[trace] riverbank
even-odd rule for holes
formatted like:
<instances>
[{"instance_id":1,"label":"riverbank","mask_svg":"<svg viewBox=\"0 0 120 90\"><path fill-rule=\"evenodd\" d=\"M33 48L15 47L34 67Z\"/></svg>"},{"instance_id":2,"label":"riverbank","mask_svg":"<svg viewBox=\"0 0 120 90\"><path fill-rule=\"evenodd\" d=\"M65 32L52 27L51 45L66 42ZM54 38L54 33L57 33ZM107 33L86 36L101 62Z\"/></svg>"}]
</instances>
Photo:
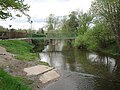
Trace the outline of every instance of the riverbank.
<instances>
[{"instance_id":1,"label":"riverbank","mask_svg":"<svg viewBox=\"0 0 120 90\"><path fill-rule=\"evenodd\" d=\"M4 49L5 47L7 51L15 55L15 58L21 60L31 61L35 59L36 57L37 59L37 54L36 53L32 53L32 48L35 47L31 44L24 41L16 40L4 40L0 41L0 46L4 47Z\"/></svg>"},{"instance_id":2,"label":"riverbank","mask_svg":"<svg viewBox=\"0 0 120 90\"><path fill-rule=\"evenodd\" d=\"M114 45L110 46L109 46L105 48L92 48L82 47L84 48L74 46L72 47L79 49L79 50L83 50L91 52L94 52L105 55L115 58L120 57L120 53L118 47Z\"/></svg>"},{"instance_id":3,"label":"riverbank","mask_svg":"<svg viewBox=\"0 0 120 90\"><path fill-rule=\"evenodd\" d=\"M21 82L23 86L25 83L26 86L28 83L28 87L31 86L35 88L37 87L38 84L39 86L38 82L34 82L34 79L30 79L29 77L26 77L26 74L23 70L24 68L36 65L39 64L35 61L27 61L23 60L25 61L21 60L18 60L14 58L13 54L6 52L5 48L0 47L0 53L2 53L0 56L0 68L2 68L0 71L3 70L8 73L4 73L7 75L7 74L11 76L9 77L10 79L13 78L17 77L24 78L24 81L26 82ZM8 81L10 80L6 80L5 84L6 82L7 85L6 86L10 87L11 85ZM12 86L11 90L16 90L16 89L13 84L13 88ZM1 71L0 73L0 77L2 75ZM1 86L1 88L5 87L3 86L5 85ZM18 81L16 83L20 81L18 79ZM22 90L20 89L18 89L18 90ZM25 88L24 90L26 90ZM13 77L14 76L16 77ZM20 87L21 88L22 86Z\"/></svg>"},{"instance_id":4,"label":"riverbank","mask_svg":"<svg viewBox=\"0 0 120 90\"><path fill-rule=\"evenodd\" d=\"M5 84L1 86L0 88L4 88L4 85L8 86L4 89L8 89L7 90L9 89L6 88L12 86L10 85L11 82L9 82L8 82L10 78L10 81L11 81L13 77L14 78L16 79L17 77L22 78L21 82L18 78L15 82L17 84L15 85L19 84L18 87L15 87L14 88L14 84L13 82L13 87L10 89L12 90L16 90L16 89L17 88L17 90L28 90L30 89L20 89L21 87L25 85L25 86L34 90L39 90L45 85L38 79L41 77L37 76L29 76L25 75L28 74L22 70L24 70L24 68L26 68L42 64L47 65L49 64L42 62L39 61L37 54L33 53L31 53L33 45L31 44L29 44L23 41L11 40L13 41L6 40L8 41L4 40L6 41L0 41L0 69L1 67L0 74L0 78L2 74L2 72L1 74L2 70L4 70L3 72L5 71L6 76L9 75L9 77L8 81L6 78ZM4 78L2 78L3 80L4 82ZM21 84L18 83L19 81ZM4 47L6 48L3 48ZM8 51L10 52L7 52Z\"/></svg>"},{"instance_id":5,"label":"riverbank","mask_svg":"<svg viewBox=\"0 0 120 90\"><path fill-rule=\"evenodd\" d=\"M94 50L90 49L92 50L88 50L86 51L93 52L103 55L106 55L113 58L119 58L120 56L120 54L118 52L111 50L110 51L110 47L109 49L104 49L98 50ZM118 51L119 51L119 50L118 49Z\"/></svg>"}]
</instances>

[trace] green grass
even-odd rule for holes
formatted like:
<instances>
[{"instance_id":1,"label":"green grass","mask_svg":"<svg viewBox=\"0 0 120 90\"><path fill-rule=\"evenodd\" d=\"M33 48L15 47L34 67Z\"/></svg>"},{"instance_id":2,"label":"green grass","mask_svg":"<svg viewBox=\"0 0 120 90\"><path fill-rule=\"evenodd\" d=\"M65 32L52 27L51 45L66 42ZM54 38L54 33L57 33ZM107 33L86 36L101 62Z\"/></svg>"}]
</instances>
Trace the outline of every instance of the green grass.
<instances>
[{"instance_id":1,"label":"green grass","mask_svg":"<svg viewBox=\"0 0 120 90\"><path fill-rule=\"evenodd\" d=\"M32 52L33 45L28 43L24 41L16 40L3 40L1 41L0 42L0 46L2 46L6 48L8 52L12 53L16 55L15 57L20 60L26 60L30 61L36 59L34 58L38 57L36 53L32 53L31 50Z\"/></svg>"},{"instance_id":2,"label":"green grass","mask_svg":"<svg viewBox=\"0 0 120 90\"><path fill-rule=\"evenodd\" d=\"M0 90L33 90L31 88L26 85L25 84L22 79L15 77L12 76L7 73L1 69L0 70Z\"/></svg>"}]
</instances>

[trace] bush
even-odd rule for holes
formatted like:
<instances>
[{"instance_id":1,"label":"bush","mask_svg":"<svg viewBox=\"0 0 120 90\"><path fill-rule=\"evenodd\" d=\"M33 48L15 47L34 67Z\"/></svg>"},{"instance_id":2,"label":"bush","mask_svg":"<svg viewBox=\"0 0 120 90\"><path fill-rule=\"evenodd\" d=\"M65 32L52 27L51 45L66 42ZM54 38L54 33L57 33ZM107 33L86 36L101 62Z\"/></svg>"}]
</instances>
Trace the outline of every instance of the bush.
<instances>
[{"instance_id":1,"label":"bush","mask_svg":"<svg viewBox=\"0 0 120 90\"><path fill-rule=\"evenodd\" d=\"M84 41L86 45L88 50L98 50L99 48L99 42L97 38L95 37L98 35L94 34L94 30L88 30L90 31L85 32L84 37Z\"/></svg>"},{"instance_id":2,"label":"bush","mask_svg":"<svg viewBox=\"0 0 120 90\"><path fill-rule=\"evenodd\" d=\"M94 28L90 30L87 30L83 35L79 35L76 39L75 42L75 46L78 47L84 46L82 47L85 48L88 50L99 51L107 53L114 55L117 55L119 53L117 45L115 39L114 35L107 31L108 30L103 30L100 28Z\"/></svg>"},{"instance_id":3,"label":"bush","mask_svg":"<svg viewBox=\"0 0 120 90\"><path fill-rule=\"evenodd\" d=\"M44 34L27 34L26 37L46 37L46 35Z\"/></svg>"},{"instance_id":4,"label":"bush","mask_svg":"<svg viewBox=\"0 0 120 90\"><path fill-rule=\"evenodd\" d=\"M34 52L40 52L44 49L45 43L43 39L34 39L33 38L32 43L36 46L33 48Z\"/></svg>"},{"instance_id":5,"label":"bush","mask_svg":"<svg viewBox=\"0 0 120 90\"><path fill-rule=\"evenodd\" d=\"M86 48L86 44L84 40L84 35L79 35L75 40L75 47L84 48Z\"/></svg>"}]
</instances>

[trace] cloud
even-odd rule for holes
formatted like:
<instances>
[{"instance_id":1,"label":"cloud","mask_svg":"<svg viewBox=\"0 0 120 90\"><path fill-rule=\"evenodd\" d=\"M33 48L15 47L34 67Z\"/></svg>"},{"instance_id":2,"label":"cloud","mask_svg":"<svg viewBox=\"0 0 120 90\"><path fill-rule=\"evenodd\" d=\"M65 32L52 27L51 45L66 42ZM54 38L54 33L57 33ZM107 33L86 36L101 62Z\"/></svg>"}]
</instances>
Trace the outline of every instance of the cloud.
<instances>
[{"instance_id":1,"label":"cloud","mask_svg":"<svg viewBox=\"0 0 120 90\"><path fill-rule=\"evenodd\" d=\"M58 16L59 15L66 15L70 12L74 10L80 8L78 9L83 9L83 11L85 11L89 9L91 2L90 4L91 0L28 0L32 2L28 2L32 5L31 6L29 14L32 16L36 16L44 18L50 14L52 13Z\"/></svg>"},{"instance_id":2,"label":"cloud","mask_svg":"<svg viewBox=\"0 0 120 90\"><path fill-rule=\"evenodd\" d=\"M43 23L41 22L45 23L46 22L46 18L33 17L32 16L31 20L36 23Z\"/></svg>"},{"instance_id":3,"label":"cloud","mask_svg":"<svg viewBox=\"0 0 120 90\"><path fill-rule=\"evenodd\" d=\"M46 18L50 15L48 14L55 14L55 16L61 16L68 15L70 12L75 10L78 9L85 11L88 10L91 4L91 0L25 0L25 3L28 3L31 7L30 6L30 11L27 13L30 15L34 25L34 28L37 29L41 27L43 26L41 25L45 25ZM30 27L28 22L27 21L27 17L23 17L21 18L16 18L16 19L11 21L9 20L4 21L0 21L0 25L2 25L6 27L8 27L10 23L11 25L12 23L15 28L28 28Z\"/></svg>"}]
</instances>

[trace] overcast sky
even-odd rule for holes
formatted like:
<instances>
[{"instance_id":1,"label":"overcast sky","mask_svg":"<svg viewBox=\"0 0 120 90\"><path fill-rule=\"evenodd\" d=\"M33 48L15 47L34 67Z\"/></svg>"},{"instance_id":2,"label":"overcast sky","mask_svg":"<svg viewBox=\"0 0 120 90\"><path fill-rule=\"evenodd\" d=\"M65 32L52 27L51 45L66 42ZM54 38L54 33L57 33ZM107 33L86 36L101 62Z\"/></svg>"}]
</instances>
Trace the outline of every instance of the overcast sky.
<instances>
[{"instance_id":1,"label":"overcast sky","mask_svg":"<svg viewBox=\"0 0 120 90\"><path fill-rule=\"evenodd\" d=\"M75 9L83 10L85 13L88 9L89 10L91 3L92 0L25 0L25 4L26 3L30 5L30 11L28 13L32 18L33 23L33 27L34 29L38 29L44 26L46 23L45 24L46 19L49 15L50 14L55 14L55 16L62 16L67 15L72 11L77 10ZM4 27L8 28L11 23L12 27L17 29L20 28L25 29L26 27L26 29L30 28L30 24L27 22L27 18L24 16L21 18L17 18L13 20L6 19L8 20L4 21L0 21L0 25L4 26Z\"/></svg>"}]
</instances>

